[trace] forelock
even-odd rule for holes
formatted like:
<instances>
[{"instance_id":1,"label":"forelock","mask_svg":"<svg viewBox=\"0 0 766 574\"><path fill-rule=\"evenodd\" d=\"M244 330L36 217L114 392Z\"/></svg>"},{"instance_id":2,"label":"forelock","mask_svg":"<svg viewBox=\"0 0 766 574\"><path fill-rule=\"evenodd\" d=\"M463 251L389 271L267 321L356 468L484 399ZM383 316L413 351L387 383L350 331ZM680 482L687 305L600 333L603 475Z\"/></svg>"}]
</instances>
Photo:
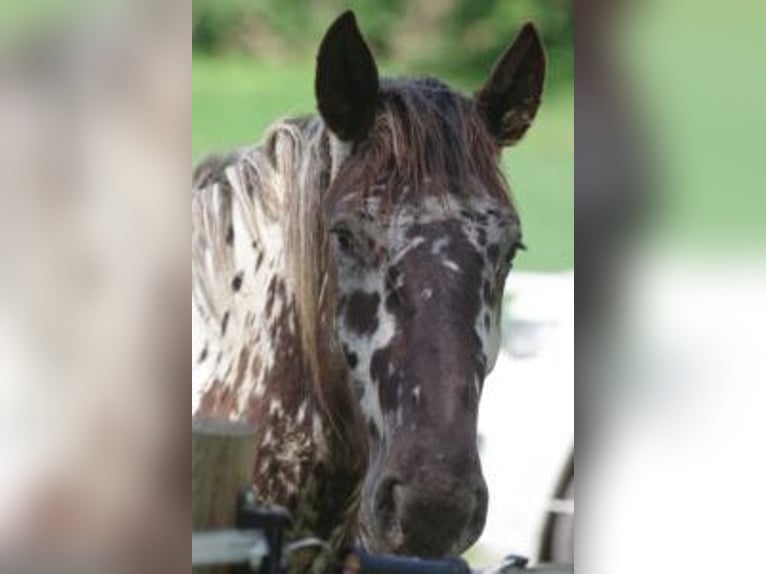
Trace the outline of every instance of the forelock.
<instances>
[{"instance_id":1,"label":"forelock","mask_svg":"<svg viewBox=\"0 0 766 574\"><path fill-rule=\"evenodd\" d=\"M417 79L389 79L382 82L379 99L379 109L374 126L366 139L358 144L352 155L340 170L328 192L328 207L331 211L339 202L362 201L374 190L383 190L384 205L396 206L407 200L406 195L456 195L485 194L509 203L509 190L499 166L500 150L485 125L473 100L454 91L435 78Z\"/></svg>"}]
</instances>

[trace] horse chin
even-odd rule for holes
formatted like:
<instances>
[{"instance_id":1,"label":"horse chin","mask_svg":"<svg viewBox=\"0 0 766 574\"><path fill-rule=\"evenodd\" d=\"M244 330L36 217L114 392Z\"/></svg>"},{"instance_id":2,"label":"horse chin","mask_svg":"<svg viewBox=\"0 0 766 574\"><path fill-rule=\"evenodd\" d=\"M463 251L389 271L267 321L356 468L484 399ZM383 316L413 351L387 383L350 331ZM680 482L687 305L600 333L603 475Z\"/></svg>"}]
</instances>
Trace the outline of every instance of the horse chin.
<instances>
[{"instance_id":1,"label":"horse chin","mask_svg":"<svg viewBox=\"0 0 766 574\"><path fill-rule=\"evenodd\" d=\"M416 557L426 559L436 559L445 558L451 556L460 556L473 545L472 541L466 539L455 544L447 549L437 546L425 548L411 548L404 543L394 544L384 541L363 546L367 551L372 553Z\"/></svg>"},{"instance_id":2,"label":"horse chin","mask_svg":"<svg viewBox=\"0 0 766 574\"><path fill-rule=\"evenodd\" d=\"M454 544L448 553L451 556L457 556L461 555L470 549L479 539L483 530L483 525L478 531L469 531L465 532L461 540Z\"/></svg>"},{"instance_id":3,"label":"horse chin","mask_svg":"<svg viewBox=\"0 0 766 574\"><path fill-rule=\"evenodd\" d=\"M430 525L410 525L410 529L404 528L395 515L390 515L382 510L376 503L377 498L372 494L375 490L370 484L376 481L370 481L363 490L363 497L360 509L358 541L366 551L377 554L388 554L437 559L449 556L459 556L475 544L480 537L484 529L486 518L487 496L478 496L478 504L467 517L461 517L460 512L439 513L437 523ZM398 489L394 489L394 496L398 506L405 504Z\"/></svg>"},{"instance_id":4,"label":"horse chin","mask_svg":"<svg viewBox=\"0 0 766 574\"><path fill-rule=\"evenodd\" d=\"M383 533L373 526L367 526L359 535L357 543L368 552L375 554L385 554L437 559L449 556L460 556L477 542L482 530L464 532L460 539L448 547L442 546L441 541L434 540L432 544L413 548L408 545L400 529Z\"/></svg>"}]
</instances>

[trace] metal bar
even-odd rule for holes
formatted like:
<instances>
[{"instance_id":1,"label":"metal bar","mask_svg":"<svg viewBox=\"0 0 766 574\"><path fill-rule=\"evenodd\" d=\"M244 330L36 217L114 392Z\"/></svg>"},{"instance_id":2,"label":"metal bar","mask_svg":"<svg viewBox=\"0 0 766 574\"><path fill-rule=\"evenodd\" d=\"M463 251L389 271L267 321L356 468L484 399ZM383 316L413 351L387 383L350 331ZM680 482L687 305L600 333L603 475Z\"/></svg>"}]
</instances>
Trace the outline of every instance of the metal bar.
<instances>
[{"instance_id":1,"label":"metal bar","mask_svg":"<svg viewBox=\"0 0 766 574\"><path fill-rule=\"evenodd\" d=\"M208 532L192 533L192 567L203 567L219 565L248 564L254 569L259 568L264 558L269 557L269 546L266 538L260 530L223 530ZM468 566L459 559L436 561L425 561L389 556L375 556L360 552L354 562L347 562L344 572L374 573L379 572L414 572L457 573L462 572L460 565ZM574 565L549 564L529 567L507 565L498 569L485 571L485 574L574 574Z\"/></svg>"},{"instance_id":2,"label":"metal bar","mask_svg":"<svg viewBox=\"0 0 766 574\"><path fill-rule=\"evenodd\" d=\"M575 507L574 500L560 499L553 499L550 503L547 511L553 514L566 515L574 516L575 512Z\"/></svg>"},{"instance_id":3,"label":"metal bar","mask_svg":"<svg viewBox=\"0 0 766 574\"><path fill-rule=\"evenodd\" d=\"M222 531L192 533L192 567L201 567L219 565L244 564L249 563L256 569L262 560L269 554L269 548L266 539L259 530L220 530Z\"/></svg>"},{"instance_id":4,"label":"metal bar","mask_svg":"<svg viewBox=\"0 0 766 574\"><path fill-rule=\"evenodd\" d=\"M512 567L506 570L501 570L502 574L574 574L574 565L540 565L526 568L518 568Z\"/></svg>"}]
</instances>

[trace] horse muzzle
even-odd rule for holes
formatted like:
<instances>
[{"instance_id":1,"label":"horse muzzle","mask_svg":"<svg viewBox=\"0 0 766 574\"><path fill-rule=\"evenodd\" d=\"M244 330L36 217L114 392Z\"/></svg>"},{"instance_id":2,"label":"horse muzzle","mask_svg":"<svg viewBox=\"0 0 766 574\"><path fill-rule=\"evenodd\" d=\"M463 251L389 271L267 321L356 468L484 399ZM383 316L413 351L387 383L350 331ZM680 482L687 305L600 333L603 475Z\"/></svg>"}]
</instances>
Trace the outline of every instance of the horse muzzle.
<instances>
[{"instance_id":1,"label":"horse muzzle","mask_svg":"<svg viewBox=\"0 0 766 574\"><path fill-rule=\"evenodd\" d=\"M421 474L416 480L404 481L393 475L386 476L379 481L373 497L374 512L371 518L371 530L375 535L372 545L374 550L423 557L433 558L460 554L472 545L480 536L485 524L488 501L487 487L480 472L468 478L458 475L433 474L426 472Z\"/></svg>"}]
</instances>

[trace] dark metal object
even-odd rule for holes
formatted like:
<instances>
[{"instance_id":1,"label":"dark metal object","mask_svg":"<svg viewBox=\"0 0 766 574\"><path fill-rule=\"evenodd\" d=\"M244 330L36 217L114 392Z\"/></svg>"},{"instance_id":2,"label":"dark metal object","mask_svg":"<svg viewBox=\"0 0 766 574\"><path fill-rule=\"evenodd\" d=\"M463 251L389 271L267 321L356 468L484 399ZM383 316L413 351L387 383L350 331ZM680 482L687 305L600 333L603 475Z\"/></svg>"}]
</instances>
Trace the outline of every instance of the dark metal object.
<instances>
[{"instance_id":1,"label":"dark metal object","mask_svg":"<svg viewBox=\"0 0 766 574\"><path fill-rule=\"evenodd\" d=\"M522 556L511 555L507 557L502 564L498 567L485 572L483 574L574 574L574 566L571 564L540 564L533 566L529 566L529 559Z\"/></svg>"},{"instance_id":2,"label":"dark metal object","mask_svg":"<svg viewBox=\"0 0 766 574\"><path fill-rule=\"evenodd\" d=\"M537 554L537 561L548 563L574 563L574 514L557 511L551 507L547 515L541 538L540 548ZM565 501L574 504L574 449L572 449L565 466L559 477L558 482L552 496L553 501Z\"/></svg>"},{"instance_id":3,"label":"dark metal object","mask_svg":"<svg viewBox=\"0 0 766 574\"><path fill-rule=\"evenodd\" d=\"M506 558L503 565L503 569L509 569L513 568L519 570L526 570L529 563L529 559L522 556L512 555L507 557Z\"/></svg>"},{"instance_id":4,"label":"dark metal object","mask_svg":"<svg viewBox=\"0 0 766 574\"><path fill-rule=\"evenodd\" d=\"M285 509L275 506L265 506L256 504L253 495L248 492L242 496L238 511L237 528L245 530L260 530L266 539L269 549L269 554L263 561L259 569L259 574L284 574L287 570L284 554L285 533L292 525L291 517ZM235 570L239 574L245 574L253 571L248 566L243 566Z\"/></svg>"},{"instance_id":5,"label":"dark metal object","mask_svg":"<svg viewBox=\"0 0 766 574\"><path fill-rule=\"evenodd\" d=\"M372 555L361 549L354 549L345 556L342 568L342 574L471 574L472 570L466 562L459 558L452 558L440 560L428 560L388 555Z\"/></svg>"}]
</instances>

